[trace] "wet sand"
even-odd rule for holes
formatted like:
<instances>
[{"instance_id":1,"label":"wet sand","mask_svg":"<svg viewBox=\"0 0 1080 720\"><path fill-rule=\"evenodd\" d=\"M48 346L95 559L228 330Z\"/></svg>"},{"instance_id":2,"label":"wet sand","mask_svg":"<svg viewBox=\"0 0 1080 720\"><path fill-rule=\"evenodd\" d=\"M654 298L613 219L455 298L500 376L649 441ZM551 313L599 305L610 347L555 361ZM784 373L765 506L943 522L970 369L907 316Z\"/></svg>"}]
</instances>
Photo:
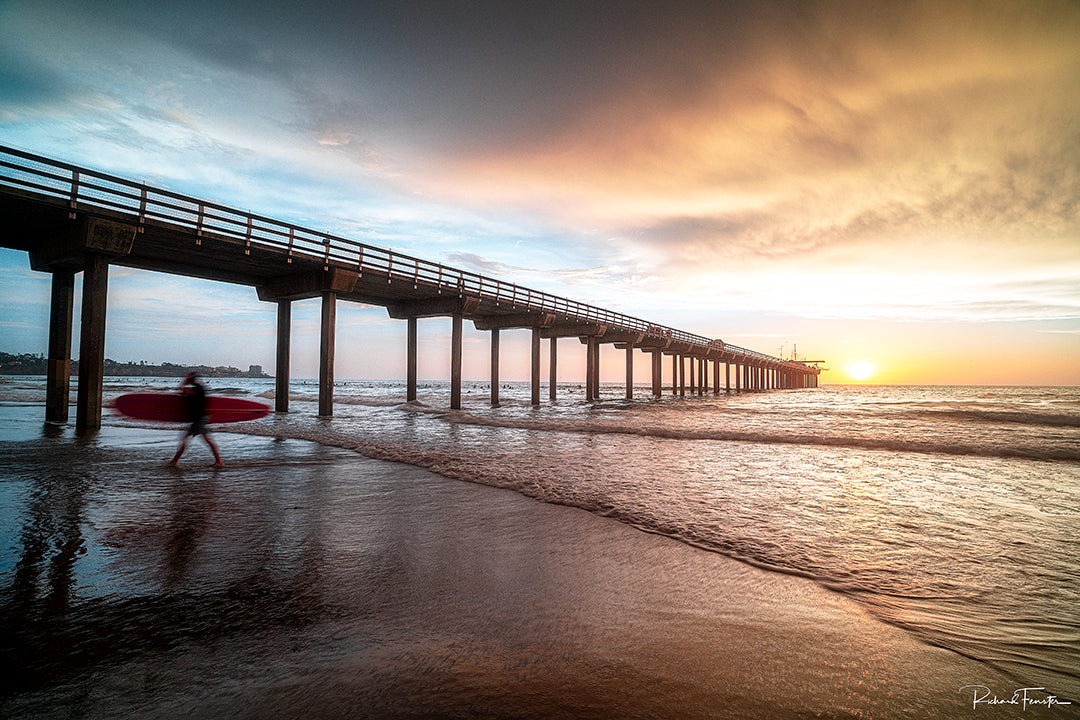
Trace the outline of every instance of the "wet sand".
<instances>
[{"instance_id":1,"label":"wet sand","mask_svg":"<svg viewBox=\"0 0 1080 720\"><path fill-rule=\"evenodd\" d=\"M226 467L211 469L209 450L196 441L175 470L164 465L178 440L176 431L108 426L91 439L76 439L69 427L46 437L37 407L0 407L0 500L3 622L0 658L13 670L1 681L3 717L308 718L361 717L703 717L726 718L1007 716L1012 711L974 703L968 685L984 685L1000 697L1023 685L986 665L928 645L867 615L854 602L804 579L765 571L573 508L541 503L513 492L450 480L413 467L367 459L346 450L291 440L218 433ZM1028 708L1031 715L1070 717L1061 706Z\"/></svg>"}]
</instances>

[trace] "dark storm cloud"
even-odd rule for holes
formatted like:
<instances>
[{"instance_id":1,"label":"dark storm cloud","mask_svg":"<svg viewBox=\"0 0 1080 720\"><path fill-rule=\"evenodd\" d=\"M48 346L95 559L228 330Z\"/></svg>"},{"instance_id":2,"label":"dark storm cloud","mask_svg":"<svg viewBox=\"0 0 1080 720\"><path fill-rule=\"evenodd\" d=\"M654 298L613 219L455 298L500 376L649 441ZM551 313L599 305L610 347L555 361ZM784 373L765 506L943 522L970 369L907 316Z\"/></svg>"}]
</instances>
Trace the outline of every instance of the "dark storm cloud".
<instances>
[{"instance_id":1,"label":"dark storm cloud","mask_svg":"<svg viewBox=\"0 0 1080 720\"><path fill-rule=\"evenodd\" d=\"M21 107L48 104L59 101L69 96L72 90L71 84L61 74L46 66L23 59L0 46L0 108L4 108L11 112ZM0 116L4 115L4 110L0 109Z\"/></svg>"},{"instance_id":2,"label":"dark storm cloud","mask_svg":"<svg viewBox=\"0 0 1080 720\"><path fill-rule=\"evenodd\" d=\"M701 91L714 85L716 71L751 54L747 29L764 10L756 3L441 2L248 4L216 3L160 4L112 2L102 5L101 16L118 27L149 34L225 71L276 80L296 93L298 103L307 104L313 124L359 134L390 124L413 132L412 140L443 151L459 151L462 143L472 147L549 138L571 126L597 102L640 85L657 106L695 103Z\"/></svg>"}]
</instances>

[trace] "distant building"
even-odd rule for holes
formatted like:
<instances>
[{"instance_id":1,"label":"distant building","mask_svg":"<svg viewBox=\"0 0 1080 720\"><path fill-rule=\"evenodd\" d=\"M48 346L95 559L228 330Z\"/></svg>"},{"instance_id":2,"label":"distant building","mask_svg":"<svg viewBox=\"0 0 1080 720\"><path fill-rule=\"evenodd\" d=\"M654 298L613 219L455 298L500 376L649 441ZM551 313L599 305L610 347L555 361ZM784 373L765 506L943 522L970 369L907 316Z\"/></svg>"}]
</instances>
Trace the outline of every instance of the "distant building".
<instances>
[{"instance_id":1,"label":"distant building","mask_svg":"<svg viewBox=\"0 0 1080 720\"><path fill-rule=\"evenodd\" d=\"M249 365L249 375L254 376L263 376L263 369L261 365Z\"/></svg>"}]
</instances>

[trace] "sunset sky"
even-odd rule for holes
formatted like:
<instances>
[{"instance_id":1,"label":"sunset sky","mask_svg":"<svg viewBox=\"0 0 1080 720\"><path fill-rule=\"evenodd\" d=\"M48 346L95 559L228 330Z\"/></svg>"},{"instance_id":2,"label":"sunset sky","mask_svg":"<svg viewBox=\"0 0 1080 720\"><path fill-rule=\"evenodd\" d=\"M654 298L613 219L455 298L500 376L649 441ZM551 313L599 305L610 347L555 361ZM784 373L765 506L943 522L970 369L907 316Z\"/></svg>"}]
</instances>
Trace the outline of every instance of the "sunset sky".
<instances>
[{"instance_id":1,"label":"sunset sky","mask_svg":"<svg viewBox=\"0 0 1080 720\"><path fill-rule=\"evenodd\" d=\"M1080 384L1080 2L861 2L321 2L271 3L18 0L0 3L0 143L482 273L768 353L826 360L823 383ZM273 367L275 307L248 288L112 267L106 356L118 360ZM406 326L377 308L340 304L337 377L402 379ZM0 252L0 351L46 353L49 276L31 271L24 253ZM318 301L294 307L293 376L316 376ZM421 378L447 378L449 320L421 320ZM527 379L526 331L503 333L503 377ZM466 378L487 378L488 337L466 324ZM584 378L584 353L564 340L563 380ZM605 380L619 380L624 368L612 353L602 363Z\"/></svg>"}]
</instances>

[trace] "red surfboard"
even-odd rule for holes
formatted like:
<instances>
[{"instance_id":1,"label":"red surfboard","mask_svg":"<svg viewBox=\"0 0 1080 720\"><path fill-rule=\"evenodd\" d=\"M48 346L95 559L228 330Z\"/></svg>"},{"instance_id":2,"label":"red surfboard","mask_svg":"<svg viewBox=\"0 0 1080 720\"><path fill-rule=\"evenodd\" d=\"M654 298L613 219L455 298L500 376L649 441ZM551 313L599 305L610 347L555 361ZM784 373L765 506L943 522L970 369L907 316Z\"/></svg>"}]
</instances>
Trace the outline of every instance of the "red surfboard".
<instances>
[{"instance_id":1,"label":"red surfboard","mask_svg":"<svg viewBox=\"0 0 1080 720\"><path fill-rule=\"evenodd\" d=\"M189 422L186 396L176 393L132 393L116 397L115 408L124 415L137 419L173 422ZM250 420L266 416L270 411L270 407L258 402L236 398L217 396L207 396L207 423L226 423Z\"/></svg>"}]
</instances>

